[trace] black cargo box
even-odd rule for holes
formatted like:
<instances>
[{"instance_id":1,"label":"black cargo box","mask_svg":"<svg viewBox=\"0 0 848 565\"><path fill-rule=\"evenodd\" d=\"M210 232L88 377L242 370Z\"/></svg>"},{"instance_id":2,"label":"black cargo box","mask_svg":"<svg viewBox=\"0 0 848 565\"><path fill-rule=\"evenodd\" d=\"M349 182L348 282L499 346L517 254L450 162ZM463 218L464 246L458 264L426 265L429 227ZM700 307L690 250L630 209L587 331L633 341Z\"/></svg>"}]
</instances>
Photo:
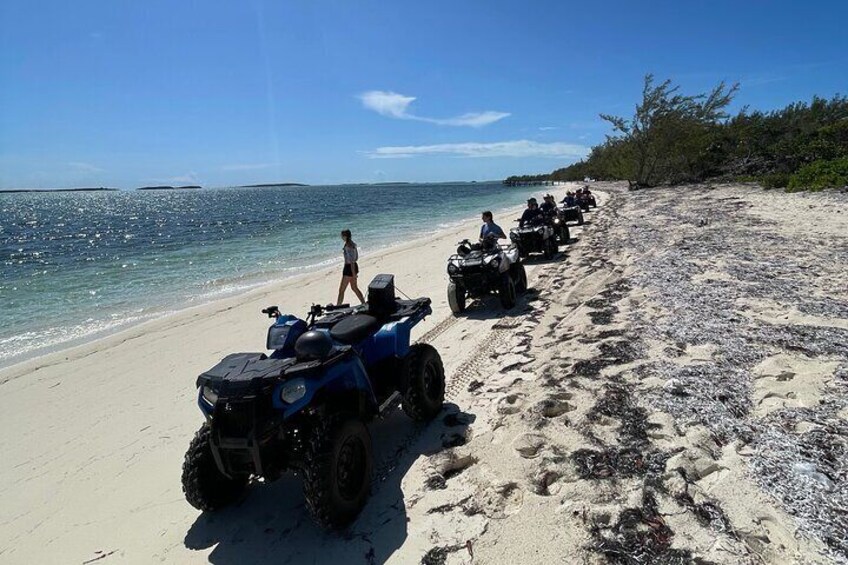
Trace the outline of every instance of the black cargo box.
<instances>
[{"instance_id":1,"label":"black cargo box","mask_svg":"<svg viewBox=\"0 0 848 565\"><path fill-rule=\"evenodd\" d=\"M395 293L394 276L390 274L379 274L373 279L368 288L368 305L370 314L379 317L388 316L394 313L397 308L397 303Z\"/></svg>"}]
</instances>

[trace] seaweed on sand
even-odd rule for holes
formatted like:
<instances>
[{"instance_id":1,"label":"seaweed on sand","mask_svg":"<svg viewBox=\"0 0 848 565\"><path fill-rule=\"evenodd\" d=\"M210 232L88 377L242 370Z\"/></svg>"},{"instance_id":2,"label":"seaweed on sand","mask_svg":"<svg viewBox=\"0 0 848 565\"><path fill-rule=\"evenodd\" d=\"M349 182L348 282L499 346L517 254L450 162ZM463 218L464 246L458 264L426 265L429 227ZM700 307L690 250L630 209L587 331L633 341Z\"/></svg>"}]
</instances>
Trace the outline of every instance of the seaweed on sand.
<instances>
[{"instance_id":1,"label":"seaweed on sand","mask_svg":"<svg viewBox=\"0 0 848 565\"><path fill-rule=\"evenodd\" d=\"M671 548L674 533L659 513L656 501L652 493L646 491L643 495L641 507L624 509L613 526L606 528L596 525L591 530L594 541L591 549L602 554L612 564L632 565L650 563L654 564L669 565L696 563L706 565L707 561L693 557L690 551ZM609 535L605 535L604 530L609 530Z\"/></svg>"}]
</instances>

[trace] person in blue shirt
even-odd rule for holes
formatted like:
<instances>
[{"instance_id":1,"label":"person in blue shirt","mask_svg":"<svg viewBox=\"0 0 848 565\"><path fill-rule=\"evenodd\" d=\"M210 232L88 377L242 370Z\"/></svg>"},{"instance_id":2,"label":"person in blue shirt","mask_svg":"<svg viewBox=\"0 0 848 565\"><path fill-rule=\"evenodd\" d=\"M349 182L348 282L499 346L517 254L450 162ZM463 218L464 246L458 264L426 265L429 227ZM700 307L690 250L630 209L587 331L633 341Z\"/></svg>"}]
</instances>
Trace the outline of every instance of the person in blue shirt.
<instances>
[{"instance_id":1,"label":"person in blue shirt","mask_svg":"<svg viewBox=\"0 0 848 565\"><path fill-rule=\"evenodd\" d=\"M504 239L507 237L501 227L494 223L492 212L487 210L482 213L482 221L484 222L480 232L480 241L482 242L489 238L500 239Z\"/></svg>"},{"instance_id":2,"label":"person in blue shirt","mask_svg":"<svg viewBox=\"0 0 848 565\"><path fill-rule=\"evenodd\" d=\"M543 214L539 207L536 198L530 198L527 202L527 209L525 209L519 221L519 226L522 227L536 223L543 219Z\"/></svg>"},{"instance_id":3,"label":"person in blue shirt","mask_svg":"<svg viewBox=\"0 0 848 565\"><path fill-rule=\"evenodd\" d=\"M576 199L574 194L570 191L568 191L566 196L562 201L566 206L567 207L572 207L577 205Z\"/></svg>"}]
</instances>

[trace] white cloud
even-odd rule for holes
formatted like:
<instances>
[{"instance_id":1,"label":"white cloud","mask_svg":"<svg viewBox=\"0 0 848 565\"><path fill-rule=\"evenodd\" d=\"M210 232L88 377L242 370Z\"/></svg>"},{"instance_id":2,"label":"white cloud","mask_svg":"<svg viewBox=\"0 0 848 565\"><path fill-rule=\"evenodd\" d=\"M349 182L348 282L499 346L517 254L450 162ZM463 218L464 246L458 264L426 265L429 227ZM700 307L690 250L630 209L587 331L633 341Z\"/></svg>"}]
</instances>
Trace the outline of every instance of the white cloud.
<instances>
[{"instance_id":1,"label":"white cloud","mask_svg":"<svg viewBox=\"0 0 848 565\"><path fill-rule=\"evenodd\" d=\"M426 118L415 118L420 120L443 125L481 127L493 123L510 116L510 113L491 111L467 113L457 117L444 119Z\"/></svg>"},{"instance_id":2,"label":"white cloud","mask_svg":"<svg viewBox=\"0 0 848 565\"><path fill-rule=\"evenodd\" d=\"M447 155L461 157L524 157L577 158L585 157L589 151L588 147L581 145L562 142L544 143L526 140L509 141L486 143L473 142L410 146L390 146L380 147L365 153L369 158L406 158L424 155Z\"/></svg>"},{"instance_id":3,"label":"white cloud","mask_svg":"<svg viewBox=\"0 0 848 565\"><path fill-rule=\"evenodd\" d=\"M417 98L392 92L378 91L369 91L360 95L359 97L365 107L378 113L385 116L397 118L407 118L411 117L406 113L407 107Z\"/></svg>"},{"instance_id":4,"label":"white cloud","mask_svg":"<svg viewBox=\"0 0 848 565\"><path fill-rule=\"evenodd\" d=\"M435 118L420 116L408 112L408 108L417 97L407 96L389 91L369 91L358 96L365 107L381 115L393 118L419 121L441 125L480 127L496 122L509 116L511 113L492 111L472 112L449 118Z\"/></svg>"},{"instance_id":5,"label":"white cloud","mask_svg":"<svg viewBox=\"0 0 848 565\"><path fill-rule=\"evenodd\" d=\"M238 171L244 171L259 170L269 168L274 165L271 163L261 163L251 164L234 164L221 166L219 170L227 172Z\"/></svg>"},{"instance_id":6,"label":"white cloud","mask_svg":"<svg viewBox=\"0 0 848 565\"><path fill-rule=\"evenodd\" d=\"M83 172L92 173L104 172L104 169L88 163L82 162L68 162L68 166Z\"/></svg>"},{"instance_id":7,"label":"white cloud","mask_svg":"<svg viewBox=\"0 0 848 565\"><path fill-rule=\"evenodd\" d=\"M560 129L558 127L554 126L543 126L538 128L541 131L548 131Z\"/></svg>"}]
</instances>

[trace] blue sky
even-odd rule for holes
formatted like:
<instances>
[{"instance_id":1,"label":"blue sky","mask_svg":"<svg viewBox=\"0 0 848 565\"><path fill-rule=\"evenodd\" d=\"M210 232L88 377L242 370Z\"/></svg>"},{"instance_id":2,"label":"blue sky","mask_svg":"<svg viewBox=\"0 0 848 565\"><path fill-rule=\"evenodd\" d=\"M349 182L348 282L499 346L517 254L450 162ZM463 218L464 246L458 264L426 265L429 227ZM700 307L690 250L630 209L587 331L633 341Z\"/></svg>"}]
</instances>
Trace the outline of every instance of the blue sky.
<instances>
[{"instance_id":1,"label":"blue sky","mask_svg":"<svg viewBox=\"0 0 848 565\"><path fill-rule=\"evenodd\" d=\"M202 1L3 1L0 10L0 183L1 187L137 186L151 183L221 185L282 181L315 183L495 179L511 174L549 171L573 161L607 132L597 113L630 114L646 72L676 80L689 92L708 89L721 79L743 83L735 106L771 109L816 95L848 94L848 2L726 1L661 2L473 1Z\"/></svg>"}]
</instances>

